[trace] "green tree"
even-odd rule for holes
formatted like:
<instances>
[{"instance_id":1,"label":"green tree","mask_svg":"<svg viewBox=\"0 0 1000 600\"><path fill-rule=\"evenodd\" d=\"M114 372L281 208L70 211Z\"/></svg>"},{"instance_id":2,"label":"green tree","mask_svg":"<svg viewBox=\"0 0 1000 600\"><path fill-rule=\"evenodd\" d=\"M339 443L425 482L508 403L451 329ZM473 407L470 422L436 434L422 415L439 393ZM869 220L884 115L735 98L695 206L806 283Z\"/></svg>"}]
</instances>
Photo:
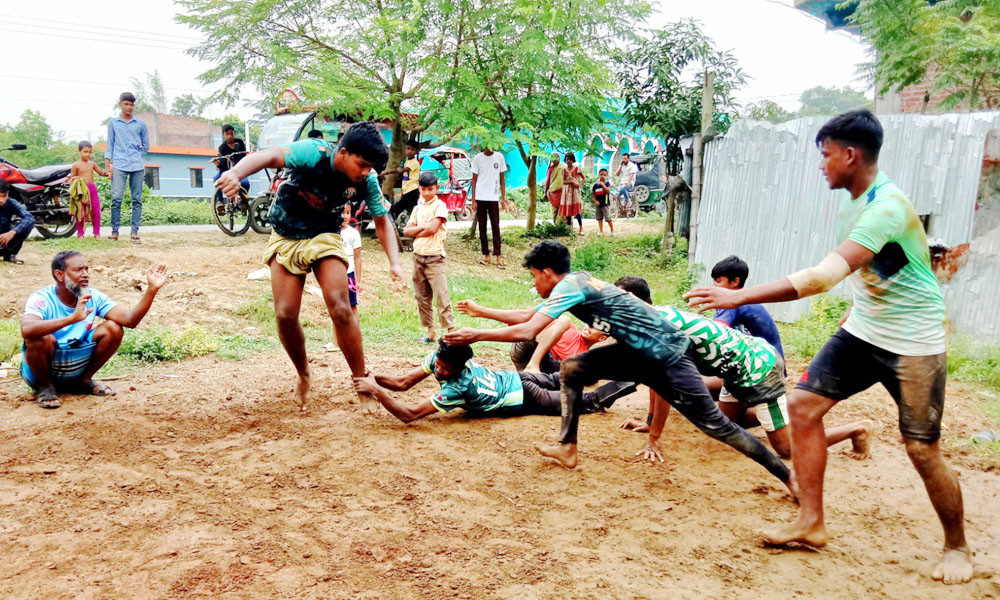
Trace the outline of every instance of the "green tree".
<instances>
[{"instance_id":1,"label":"green tree","mask_svg":"<svg viewBox=\"0 0 1000 600\"><path fill-rule=\"evenodd\" d=\"M28 168L52 164L61 164L76 161L76 144L66 143L60 140L61 134L55 131L40 112L28 109L23 112L17 124L0 126L0 147L6 148L15 143L22 143L28 146L26 150L8 153L7 157L18 165Z\"/></svg>"},{"instance_id":2,"label":"green tree","mask_svg":"<svg viewBox=\"0 0 1000 600\"><path fill-rule=\"evenodd\" d=\"M470 42L477 40L484 24L510 16L493 14L494 5L484 0L378 0L374 2L358 0L247 0L235 3L228 0L177 0L187 11L176 19L207 34L207 41L189 52L217 66L200 75L203 82L225 82L222 90L213 99L234 102L248 86L271 98L282 88L296 87L306 104L318 105L335 114L390 120L393 130L389 165L401 162L407 140L433 130L439 143L446 141L476 118L468 112L466 98L477 98L480 92L470 87L466 63ZM386 186L391 188L396 177L387 177Z\"/></svg>"},{"instance_id":3,"label":"green tree","mask_svg":"<svg viewBox=\"0 0 1000 600\"><path fill-rule=\"evenodd\" d=\"M854 0L844 3L855 7L851 22L872 42L873 60L862 68L881 95L926 80L933 90L946 90L948 94L941 103L942 108L949 109L961 106L971 110L1000 106L1000 3L996 0L942 0L933 4L923 0Z\"/></svg>"},{"instance_id":4,"label":"green tree","mask_svg":"<svg viewBox=\"0 0 1000 600\"><path fill-rule=\"evenodd\" d=\"M714 72L714 126L722 132L729 126L728 111L736 111L732 93L743 85L746 77L731 52L716 49L712 40L704 33L696 19L683 19L660 30L652 31L630 50L619 52L616 58L618 78L621 85L621 95L625 102L624 115L631 125L654 132L666 140L668 169L677 174L681 161L679 138L698 132L701 126L701 104L703 80L706 72Z\"/></svg>"},{"instance_id":5,"label":"green tree","mask_svg":"<svg viewBox=\"0 0 1000 600\"><path fill-rule=\"evenodd\" d=\"M738 114L739 118L762 121L768 121L774 123L780 123L795 118L795 114L788 111L775 102L770 100L763 100L758 102L745 105L739 110Z\"/></svg>"},{"instance_id":6,"label":"green tree","mask_svg":"<svg viewBox=\"0 0 1000 600\"><path fill-rule=\"evenodd\" d=\"M873 101L863 93L846 86L842 88L830 88L818 86L803 91L800 97L801 107L796 116L833 116L849 110L861 108L873 108Z\"/></svg>"},{"instance_id":7,"label":"green tree","mask_svg":"<svg viewBox=\"0 0 1000 600\"><path fill-rule=\"evenodd\" d=\"M206 105L205 100L194 95L195 94L188 93L175 98L171 106L170 114L180 116L192 118L201 118L204 109Z\"/></svg>"},{"instance_id":8,"label":"green tree","mask_svg":"<svg viewBox=\"0 0 1000 600\"><path fill-rule=\"evenodd\" d=\"M143 80L130 76L129 81L133 89L133 93L136 97L135 113L153 112L164 113L168 111L169 103L164 84L158 70L154 68L153 72L146 72Z\"/></svg>"},{"instance_id":9,"label":"green tree","mask_svg":"<svg viewBox=\"0 0 1000 600\"><path fill-rule=\"evenodd\" d=\"M495 149L512 140L528 170L529 205L528 210L528 229L534 228L537 203L537 162L554 149L585 147L604 120L602 111L608 107L608 97L615 92L610 60L613 44L631 36L633 24L649 12L649 4L628 0L608 0L597 2L507 0L493 3L496 14L510 16L495 19L482 27L472 49L470 62L476 77L470 83L483 94L470 114L482 115L483 124L466 124L466 133Z\"/></svg>"}]
</instances>

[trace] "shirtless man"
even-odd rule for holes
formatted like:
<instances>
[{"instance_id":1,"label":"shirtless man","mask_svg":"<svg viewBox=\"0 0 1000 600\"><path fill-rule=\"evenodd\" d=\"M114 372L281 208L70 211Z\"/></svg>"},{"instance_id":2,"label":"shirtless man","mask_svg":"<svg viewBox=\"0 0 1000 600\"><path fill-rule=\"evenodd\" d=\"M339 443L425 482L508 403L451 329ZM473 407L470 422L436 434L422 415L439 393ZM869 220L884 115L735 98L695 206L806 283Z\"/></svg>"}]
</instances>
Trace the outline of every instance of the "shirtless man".
<instances>
[{"instance_id":1,"label":"shirtless man","mask_svg":"<svg viewBox=\"0 0 1000 600\"><path fill-rule=\"evenodd\" d=\"M964 512L959 479L940 454L939 440L946 379L945 307L938 282L933 273L925 232L909 199L877 165L884 132L876 117L866 110L855 110L834 117L821 128L815 140L822 154L820 165L832 189L847 189L837 213L836 232L839 244L820 264L772 282L734 290L721 287L701 288L688 292L689 305L699 310L732 308L746 304L795 300L827 291L849 276L854 304L842 326L815 356L789 399L795 474L800 487L800 511L797 521L763 536L770 544L781 545L794 542L820 547L829 541L823 517L822 489L827 453L822 417L839 402L881 382L899 406L899 425L908 456L920 475L945 532L944 551L931 576L947 584L968 582L973 576L973 567L964 533Z\"/></svg>"}]
</instances>

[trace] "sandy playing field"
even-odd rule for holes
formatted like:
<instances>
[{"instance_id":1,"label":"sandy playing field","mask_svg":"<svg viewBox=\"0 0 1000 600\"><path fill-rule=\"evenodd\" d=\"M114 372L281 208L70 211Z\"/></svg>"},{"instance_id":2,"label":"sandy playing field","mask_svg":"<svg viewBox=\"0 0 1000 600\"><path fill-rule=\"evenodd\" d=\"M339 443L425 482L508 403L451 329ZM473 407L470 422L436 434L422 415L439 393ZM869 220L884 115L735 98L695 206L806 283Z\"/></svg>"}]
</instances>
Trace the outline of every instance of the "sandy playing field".
<instances>
[{"instance_id":1,"label":"sandy playing field","mask_svg":"<svg viewBox=\"0 0 1000 600\"><path fill-rule=\"evenodd\" d=\"M558 418L478 419L439 414L407 427L384 411L375 416L360 415L341 354L329 352L314 355L314 402L308 415L297 415L292 404L290 363L280 351L237 361L206 357L151 368L110 383L120 392L112 399L65 396L61 410L40 410L17 382L0 385L0 542L0 598L633 598L812 597L983 598L1000 596L1000 481L996 467L969 448L954 444L986 426L973 404L980 390L950 385L944 447L963 484L969 541L977 551L975 580L954 589L936 583L928 577L943 539L930 503L900 444L891 399L879 388L832 411L830 424L866 416L879 422L872 458L859 462L848 457L849 444L832 448L826 480L827 522L833 538L827 549L783 551L762 546L755 533L794 517L795 505L766 471L671 414L662 444L667 461L652 467L632 460L645 438L617 429L625 417L645 415L644 388L606 413L581 419L581 466L571 472L539 458L531 444L556 438ZM264 238L224 241L218 233L144 237L143 247L120 244L90 252L94 286L127 304L139 296L131 282L151 260L167 258L175 275L158 300L149 323L204 322L210 327L234 318L226 310L248 294L244 275L255 267ZM0 318L18 317L28 292L48 283L49 249L32 243L21 256L33 264L0 271ZM413 358L370 356L375 371L411 368ZM372 255L372 285L384 279L384 261ZM320 299L310 298L305 312L323 317ZM414 399L437 388L424 381ZM805 366L792 363L793 377Z\"/></svg>"}]
</instances>

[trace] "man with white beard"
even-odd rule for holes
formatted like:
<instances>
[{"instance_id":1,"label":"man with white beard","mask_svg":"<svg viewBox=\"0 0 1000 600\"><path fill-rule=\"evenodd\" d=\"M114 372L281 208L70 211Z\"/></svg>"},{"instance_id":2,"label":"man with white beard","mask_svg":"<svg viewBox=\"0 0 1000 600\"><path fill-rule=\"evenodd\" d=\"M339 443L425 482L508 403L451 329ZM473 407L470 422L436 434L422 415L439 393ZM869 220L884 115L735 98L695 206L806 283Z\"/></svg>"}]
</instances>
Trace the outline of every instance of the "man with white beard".
<instances>
[{"instance_id":1,"label":"man with white beard","mask_svg":"<svg viewBox=\"0 0 1000 600\"><path fill-rule=\"evenodd\" d=\"M67 250L58 253L52 260L51 269L55 284L34 292L29 296L21 323L21 332L23 337L21 375L24 380L36 393L36 398L41 408L57 408L62 405L57 392L85 395L107 396L116 394L109 386L93 381L93 376L116 352L122 341L124 327L135 328L146 315L157 293L167 280L167 268L163 263L151 266L147 273L148 287L139 302L129 311L119 306L107 296L90 287L89 262L79 251ZM95 325L96 317L104 321Z\"/></svg>"}]
</instances>

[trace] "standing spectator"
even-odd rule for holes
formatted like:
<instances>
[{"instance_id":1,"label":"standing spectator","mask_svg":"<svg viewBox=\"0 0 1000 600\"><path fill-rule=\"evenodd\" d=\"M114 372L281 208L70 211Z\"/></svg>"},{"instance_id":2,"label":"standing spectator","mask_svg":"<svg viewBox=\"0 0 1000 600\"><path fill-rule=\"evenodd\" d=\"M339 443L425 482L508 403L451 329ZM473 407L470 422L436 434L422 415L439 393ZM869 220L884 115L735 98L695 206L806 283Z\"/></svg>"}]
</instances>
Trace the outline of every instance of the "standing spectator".
<instances>
[{"instance_id":1,"label":"standing spectator","mask_svg":"<svg viewBox=\"0 0 1000 600\"><path fill-rule=\"evenodd\" d=\"M574 216L577 220L579 225L579 234L583 235L582 218L582 194L581 190L584 180L584 176L580 167L576 164L575 153L567 152L565 156L566 168L565 166L563 192L559 207L558 216L566 218L567 225L572 229Z\"/></svg>"},{"instance_id":2,"label":"standing spectator","mask_svg":"<svg viewBox=\"0 0 1000 600\"><path fill-rule=\"evenodd\" d=\"M411 214L420 197L420 193L418 189L418 183L420 175L420 162L418 158L419 146L416 141L409 141L406 146L406 159L401 167L392 171L386 171L386 175L393 173L400 175L402 196L400 200L390 207L389 212L394 221L404 212Z\"/></svg>"},{"instance_id":3,"label":"standing spectator","mask_svg":"<svg viewBox=\"0 0 1000 600\"><path fill-rule=\"evenodd\" d=\"M553 223L556 223L558 219L558 211L563 191L565 166L561 161L558 152L553 152L547 172L544 197L548 199L553 209Z\"/></svg>"},{"instance_id":4,"label":"standing spectator","mask_svg":"<svg viewBox=\"0 0 1000 600\"><path fill-rule=\"evenodd\" d=\"M121 221L121 207L126 183L128 179L131 197L131 242L139 243L140 239L138 234L142 210L142 199L144 179L144 167L143 156L150 148L147 125L141 120L133 117L136 96L129 92L123 92L119 98L121 116L112 118L108 123L107 142L105 153L106 167L112 174L111 196L112 216L112 232L110 239L116 242Z\"/></svg>"},{"instance_id":5,"label":"standing spectator","mask_svg":"<svg viewBox=\"0 0 1000 600\"><path fill-rule=\"evenodd\" d=\"M80 159L72 165L69 181L78 180L82 183L71 185L70 194L72 200L80 199L80 203L77 215L77 236L82 239L88 215L91 219L93 234L96 239L100 238L101 207L100 200L94 179L95 172L104 177L110 177L112 173L104 170L92 160L93 148L91 142L85 140L79 142L78 147ZM74 196L74 188L79 190L82 185L83 194L79 196ZM71 213L73 204L71 200Z\"/></svg>"},{"instance_id":6,"label":"standing spectator","mask_svg":"<svg viewBox=\"0 0 1000 600\"><path fill-rule=\"evenodd\" d=\"M235 129L233 125L229 124L225 124L222 129L223 137L223 142L218 148L218 154L220 158L216 160L218 170L212 181L215 182L222 174L233 167L246 156L247 150L244 140L235 137ZM240 182L241 187L248 193L250 186L248 177L244 177Z\"/></svg>"},{"instance_id":7,"label":"standing spectator","mask_svg":"<svg viewBox=\"0 0 1000 600\"><path fill-rule=\"evenodd\" d=\"M352 207L348 202L343 209L343 220L341 232L347 264L347 270L349 301L355 317L359 319L358 310L358 299L361 289L361 281L362 269L361 256L362 242L360 234L351 221L357 222L351 217Z\"/></svg>"},{"instance_id":8,"label":"standing spectator","mask_svg":"<svg viewBox=\"0 0 1000 600\"><path fill-rule=\"evenodd\" d=\"M307 137L310 138L320 139L324 139L324 135L322 131L315 129L313 129L308 132Z\"/></svg>"},{"instance_id":9,"label":"standing spectator","mask_svg":"<svg viewBox=\"0 0 1000 600\"><path fill-rule=\"evenodd\" d=\"M620 178L618 197L626 201L630 201L630 195L635 185L635 180L638 169L637 165L631 161L629 153L625 153L622 158L622 162L616 171L616 176Z\"/></svg>"},{"instance_id":10,"label":"standing spectator","mask_svg":"<svg viewBox=\"0 0 1000 600\"><path fill-rule=\"evenodd\" d=\"M427 328L427 334L421 341L429 344L435 341L432 299L437 305L441 325L449 331L454 331L454 320L446 276L444 241L446 237L447 205L437 197L438 181L436 174L432 172L421 173L419 181L419 201L412 213L404 231L404 236L413 237L414 265L413 285L418 307L421 325Z\"/></svg>"},{"instance_id":11,"label":"standing spectator","mask_svg":"<svg viewBox=\"0 0 1000 600\"><path fill-rule=\"evenodd\" d=\"M503 155L488 148L474 156L472 163L472 181L471 188L473 209L476 213L480 235L481 249L483 256L481 264L490 265L490 259L487 242L486 222L488 215L491 226L493 239L493 253L496 265L501 268L505 268L501 255L501 243L499 219L499 207L501 202L506 202L505 175L507 168Z\"/></svg>"},{"instance_id":12,"label":"standing spectator","mask_svg":"<svg viewBox=\"0 0 1000 600\"><path fill-rule=\"evenodd\" d=\"M595 208L595 216L597 220L600 234L603 234L603 223L606 221L609 227L611 235L614 235L613 222L609 202L611 192L610 185L607 180L608 176L608 169L602 167L599 171L599 180L592 186L592 195Z\"/></svg>"},{"instance_id":13,"label":"standing spectator","mask_svg":"<svg viewBox=\"0 0 1000 600\"><path fill-rule=\"evenodd\" d=\"M6 180L0 179L0 255L3 261L18 264L25 263L17 255L35 223L34 219L20 203L13 199L9 198L9 184ZM21 220L15 228L12 223L12 219L16 214Z\"/></svg>"}]
</instances>

